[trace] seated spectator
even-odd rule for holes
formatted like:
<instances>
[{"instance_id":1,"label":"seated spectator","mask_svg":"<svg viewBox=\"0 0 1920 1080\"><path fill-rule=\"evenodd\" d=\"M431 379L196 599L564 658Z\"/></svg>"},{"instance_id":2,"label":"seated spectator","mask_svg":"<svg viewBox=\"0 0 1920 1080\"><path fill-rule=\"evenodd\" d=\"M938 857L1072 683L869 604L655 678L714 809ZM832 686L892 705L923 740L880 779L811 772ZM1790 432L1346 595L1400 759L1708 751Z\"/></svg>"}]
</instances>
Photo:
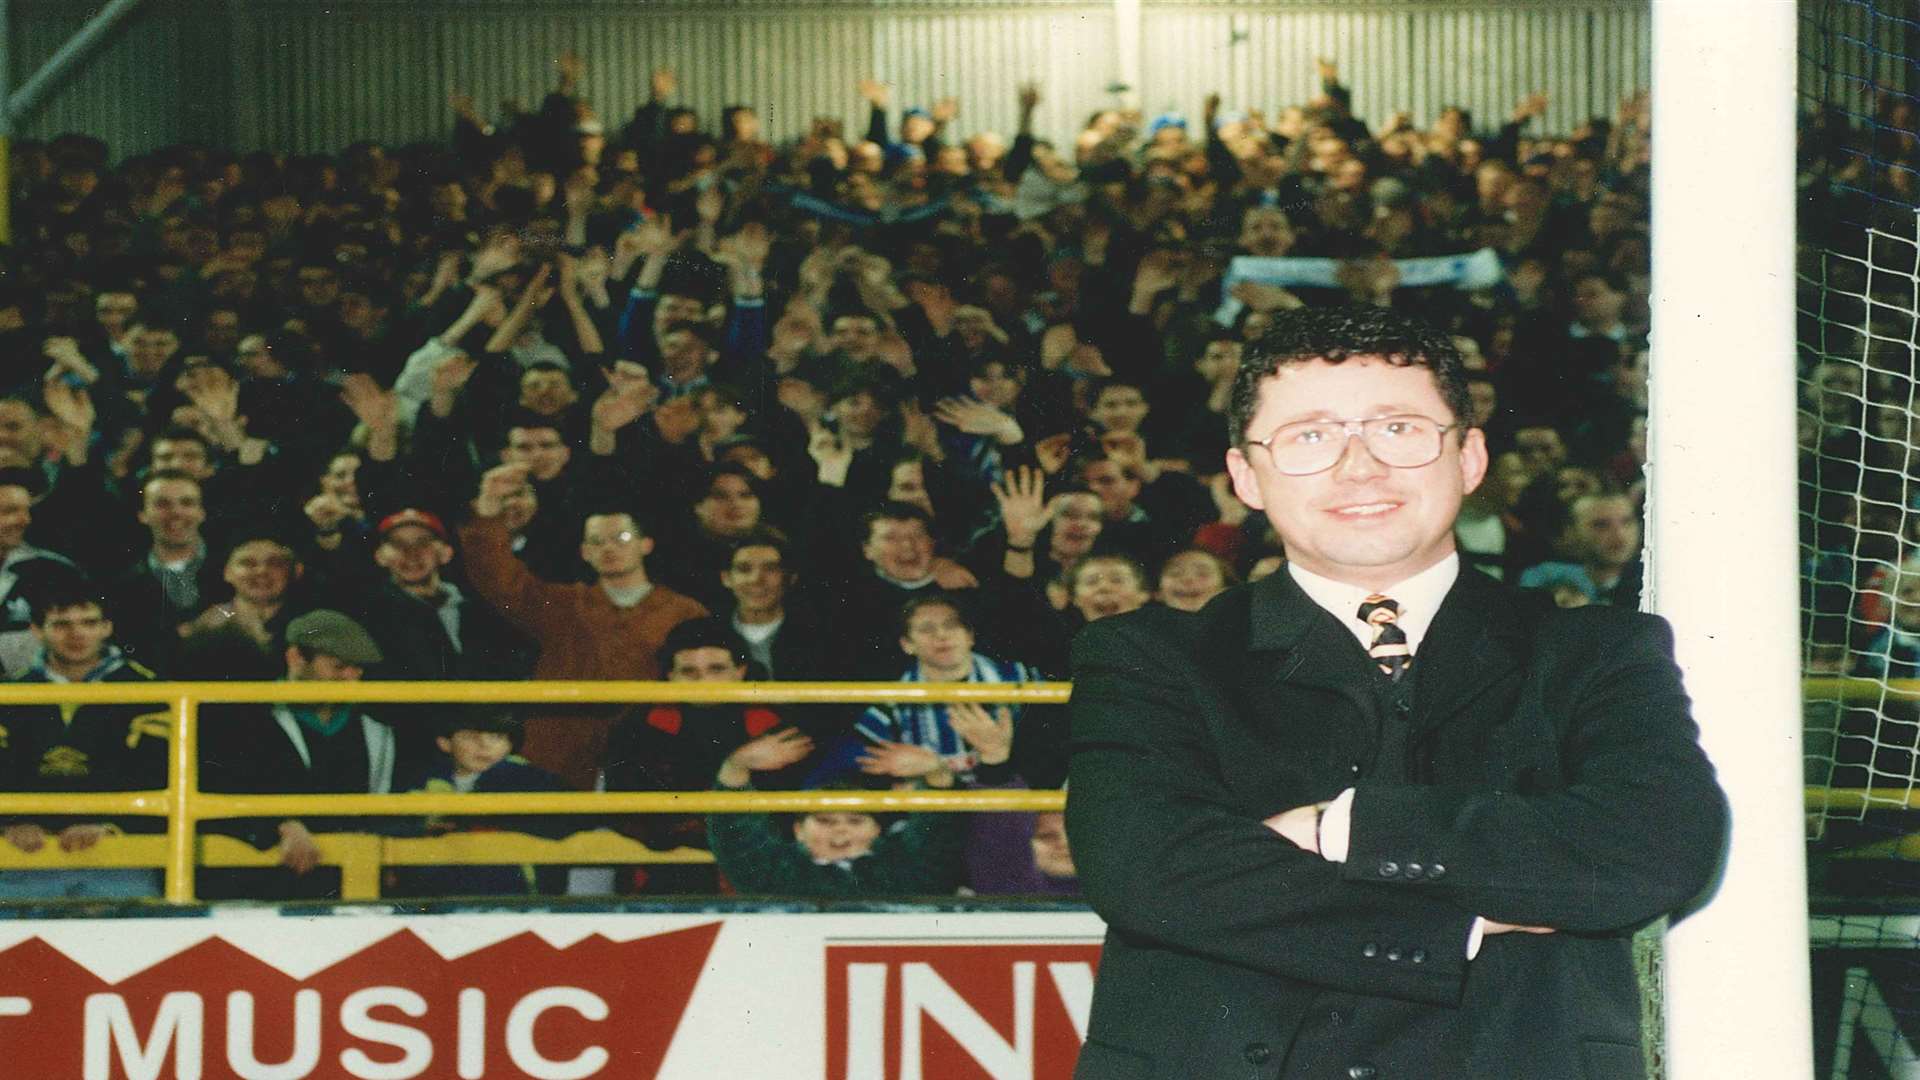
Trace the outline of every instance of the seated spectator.
<instances>
[{"instance_id":1,"label":"seated spectator","mask_svg":"<svg viewBox=\"0 0 1920 1080\"><path fill-rule=\"evenodd\" d=\"M537 768L512 752L522 727L510 710L485 705L453 709L435 740L437 752L424 768L398 789L434 793L516 793L565 791L565 786L557 777ZM553 867L543 874L528 866L477 866L397 867L387 895L419 897L478 896L516 896L558 892L562 875ZM490 815L467 819L435 815L418 824L423 836L443 836L458 833L512 832L557 838L572 830L563 819L549 815L517 817Z\"/></svg>"},{"instance_id":2,"label":"seated spectator","mask_svg":"<svg viewBox=\"0 0 1920 1080\"><path fill-rule=\"evenodd\" d=\"M768 707L751 705L687 703L632 707L617 721L609 737L606 779L608 791L694 791L707 789L717 768L735 748L783 727L782 716ZM721 620L709 617L682 622L670 632L661 650L669 682L740 682L748 676L746 647ZM687 847L708 849L704 819L698 815L650 814L637 819L637 836L656 851ZM643 869L636 874L637 892L712 892L717 884L710 867L662 865ZM762 787L794 787L801 778L794 767L761 779ZM803 735L799 744L811 749L812 742Z\"/></svg>"},{"instance_id":3,"label":"seated spectator","mask_svg":"<svg viewBox=\"0 0 1920 1080\"><path fill-rule=\"evenodd\" d=\"M1199 611L1207 602L1237 582L1237 577L1227 563L1216 554L1202 549L1192 548L1177 552L1163 565L1154 599L1167 606L1187 611Z\"/></svg>"},{"instance_id":4,"label":"seated spectator","mask_svg":"<svg viewBox=\"0 0 1920 1080\"><path fill-rule=\"evenodd\" d=\"M1628 495L1585 495L1572 502L1561 548L1569 559L1538 564L1522 573L1518 584L1524 588L1539 588L1562 584L1574 585L1585 594L1589 602L1638 608L1642 574L1639 519Z\"/></svg>"},{"instance_id":5,"label":"seated spectator","mask_svg":"<svg viewBox=\"0 0 1920 1080\"><path fill-rule=\"evenodd\" d=\"M171 714L155 705L19 705L0 711L0 791L20 793L151 791L167 787ZM35 594L31 630L43 647L41 659L16 681L31 684L151 682L155 674L125 657L113 643L114 627L102 596L79 577L46 581ZM120 899L161 896L160 871L143 869L66 869L0 872L0 899L65 898ZM103 837L127 832L162 832L162 819L144 816L107 820L91 816L38 815L6 822L3 838L18 850L31 853L54 841L67 853L88 850Z\"/></svg>"},{"instance_id":6,"label":"seated spectator","mask_svg":"<svg viewBox=\"0 0 1920 1080\"><path fill-rule=\"evenodd\" d=\"M645 562L654 545L631 512L614 506L585 516L579 552L596 577L592 583L541 581L511 553L502 516L505 499L525 484L529 465L514 463L494 467L483 476L471 519L461 531L469 578L476 591L539 645L533 675L540 679L657 679L660 674L658 651L674 625L709 614L700 604L649 579ZM614 718L604 711L546 714L528 719L524 756L581 790L594 790L605 755L606 739Z\"/></svg>"},{"instance_id":7,"label":"seated spectator","mask_svg":"<svg viewBox=\"0 0 1920 1080\"><path fill-rule=\"evenodd\" d=\"M396 773L402 769L394 731L355 706L343 704L211 705L205 710L201 746L202 789L227 794L384 794L392 792ZM220 822L208 830L238 835L261 848L276 847L280 854L277 871L203 870L200 895L209 898L338 898L339 882L336 872L317 873L321 854L313 834L358 825L358 819L290 818L280 820ZM285 633L286 682L358 682L383 656L363 626L337 611L318 608L288 622Z\"/></svg>"}]
</instances>

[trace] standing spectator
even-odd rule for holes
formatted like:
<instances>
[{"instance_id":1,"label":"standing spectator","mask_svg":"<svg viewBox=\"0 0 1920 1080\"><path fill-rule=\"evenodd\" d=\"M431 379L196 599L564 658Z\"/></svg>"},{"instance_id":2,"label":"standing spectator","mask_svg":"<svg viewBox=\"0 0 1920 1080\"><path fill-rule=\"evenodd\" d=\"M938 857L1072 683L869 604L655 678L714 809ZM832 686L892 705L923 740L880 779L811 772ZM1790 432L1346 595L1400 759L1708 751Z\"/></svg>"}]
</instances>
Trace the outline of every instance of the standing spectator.
<instances>
[{"instance_id":1,"label":"standing spectator","mask_svg":"<svg viewBox=\"0 0 1920 1080\"><path fill-rule=\"evenodd\" d=\"M117 634L121 644L150 667L167 672L185 626L222 591L221 564L210 558L204 528L207 518L201 483L190 473L168 470L150 471L140 485L141 499L138 519L151 536L146 554L114 579L107 590L115 602Z\"/></svg>"},{"instance_id":2,"label":"standing spectator","mask_svg":"<svg viewBox=\"0 0 1920 1080\"><path fill-rule=\"evenodd\" d=\"M52 579L75 574L76 568L65 556L28 544L25 537L33 519L33 495L41 489L41 477L32 470L21 468L0 468L0 672L13 679L24 675L38 659L41 644L30 628L32 607L30 597L34 589Z\"/></svg>"},{"instance_id":3,"label":"standing spectator","mask_svg":"<svg viewBox=\"0 0 1920 1080\"><path fill-rule=\"evenodd\" d=\"M658 652L669 631L681 622L709 614L699 603L649 580L644 562L654 546L631 512L616 508L586 516L579 552L594 574L592 583L559 583L540 580L512 555L501 517L504 499L525 483L529 465L518 463L497 466L482 477L471 520L460 532L470 580L480 595L537 642L539 653L533 674L540 679L657 679L660 674ZM612 716L599 712L530 717L524 752L530 761L563 777L574 789L595 789L603 763Z\"/></svg>"}]
</instances>

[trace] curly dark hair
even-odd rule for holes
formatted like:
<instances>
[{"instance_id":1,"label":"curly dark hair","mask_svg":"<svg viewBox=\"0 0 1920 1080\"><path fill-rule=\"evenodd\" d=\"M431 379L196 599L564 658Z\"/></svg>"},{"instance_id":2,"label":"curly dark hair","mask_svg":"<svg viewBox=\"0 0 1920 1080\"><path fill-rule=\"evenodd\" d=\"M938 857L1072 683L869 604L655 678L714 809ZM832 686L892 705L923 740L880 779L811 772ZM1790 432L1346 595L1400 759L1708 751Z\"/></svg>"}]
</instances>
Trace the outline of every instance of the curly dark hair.
<instances>
[{"instance_id":1,"label":"curly dark hair","mask_svg":"<svg viewBox=\"0 0 1920 1080\"><path fill-rule=\"evenodd\" d=\"M1450 336L1430 325L1381 307L1302 308L1274 315L1270 329L1245 348L1232 390L1228 416L1228 442L1239 447L1250 437L1247 428L1259 406L1259 386L1284 367L1319 360L1335 365L1356 357L1380 358L1395 366L1422 366L1432 370L1442 398L1456 420L1473 416L1464 363Z\"/></svg>"}]
</instances>

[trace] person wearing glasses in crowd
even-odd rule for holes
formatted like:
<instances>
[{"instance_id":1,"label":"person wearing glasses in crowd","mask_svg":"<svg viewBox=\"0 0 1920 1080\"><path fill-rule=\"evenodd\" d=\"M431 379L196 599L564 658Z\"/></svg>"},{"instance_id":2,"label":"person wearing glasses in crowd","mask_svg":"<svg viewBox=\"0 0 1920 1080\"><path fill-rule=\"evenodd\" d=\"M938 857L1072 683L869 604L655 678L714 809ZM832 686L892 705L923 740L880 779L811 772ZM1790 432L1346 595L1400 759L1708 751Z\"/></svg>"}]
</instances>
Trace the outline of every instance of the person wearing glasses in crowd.
<instances>
[{"instance_id":1,"label":"person wearing glasses in crowd","mask_svg":"<svg viewBox=\"0 0 1920 1080\"><path fill-rule=\"evenodd\" d=\"M1265 514L1286 548L1287 571L1226 592L1197 616L1156 605L1091 623L1074 644L1073 748L1066 819L1083 890L1109 927L1078 1076L1259 1075L1452 1078L1641 1076L1640 1005L1630 943L1634 931L1696 898L1712 877L1726 832L1726 805L1697 739L1665 623L1637 612L1599 607L1565 611L1460 567L1451 531L1462 500L1488 469L1483 433L1471 426L1463 363L1448 336L1383 308L1283 312L1245 352L1233 392L1228 466L1238 498Z\"/></svg>"},{"instance_id":2,"label":"person wearing glasses in crowd","mask_svg":"<svg viewBox=\"0 0 1920 1080\"><path fill-rule=\"evenodd\" d=\"M654 544L627 508L603 506L584 517L579 553L595 576L591 583L543 581L513 556L503 515L505 499L525 484L529 465L519 461L495 467L482 476L471 519L460 532L468 578L477 593L537 642L539 650L532 677L544 680L620 679L653 681L662 675L657 653L674 625L710 614L701 604L649 579L645 562ZM601 709L581 716L533 716L526 721L522 754L532 763L560 776L576 789L591 790L599 783L613 713Z\"/></svg>"}]
</instances>

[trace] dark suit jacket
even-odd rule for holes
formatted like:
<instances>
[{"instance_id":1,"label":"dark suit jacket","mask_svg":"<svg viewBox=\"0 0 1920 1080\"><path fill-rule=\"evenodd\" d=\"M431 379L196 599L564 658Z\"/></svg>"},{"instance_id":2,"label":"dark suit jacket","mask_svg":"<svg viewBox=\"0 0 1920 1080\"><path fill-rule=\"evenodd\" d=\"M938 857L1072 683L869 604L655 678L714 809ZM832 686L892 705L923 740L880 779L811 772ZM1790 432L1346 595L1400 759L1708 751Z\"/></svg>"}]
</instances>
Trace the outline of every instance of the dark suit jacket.
<instances>
[{"instance_id":1,"label":"dark suit jacket","mask_svg":"<svg viewBox=\"0 0 1920 1080\"><path fill-rule=\"evenodd\" d=\"M1157 607L1092 623L1074 644L1073 751L1066 824L1085 893L1110 927L1078 1075L1083 1080L1291 1077L1640 1078L1639 1013L1629 940L1634 929L1692 899L1714 873L1725 831L1725 804L1699 746L1663 621L1610 607L1560 611L1463 569L1417 653L1405 776L1370 776L1387 696L1353 636L1283 573L1222 595L1197 616ZM1356 786L1349 858L1341 865L1297 849L1261 824L1283 810L1329 798ZM1554 935L1490 935L1472 962L1464 956L1474 917L1559 928Z\"/></svg>"}]
</instances>

